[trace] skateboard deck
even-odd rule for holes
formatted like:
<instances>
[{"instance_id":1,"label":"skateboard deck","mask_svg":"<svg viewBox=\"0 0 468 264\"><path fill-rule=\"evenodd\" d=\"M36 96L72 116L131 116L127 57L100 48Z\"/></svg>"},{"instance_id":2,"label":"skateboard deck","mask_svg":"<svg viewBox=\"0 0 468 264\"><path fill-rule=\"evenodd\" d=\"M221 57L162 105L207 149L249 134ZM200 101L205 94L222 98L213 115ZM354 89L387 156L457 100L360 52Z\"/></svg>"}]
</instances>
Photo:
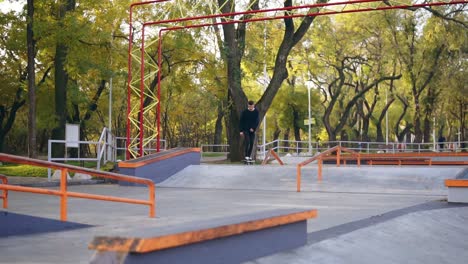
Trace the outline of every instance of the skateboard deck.
<instances>
[{"instance_id":1,"label":"skateboard deck","mask_svg":"<svg viewBox=\"0 0 468 264\"><path fill-rule=\"evenodd\" d=\"M248 165L252 165L255 164L255 160L244 160L246 159L243 160L244 164Z\"/></svg>"}]
</instances>

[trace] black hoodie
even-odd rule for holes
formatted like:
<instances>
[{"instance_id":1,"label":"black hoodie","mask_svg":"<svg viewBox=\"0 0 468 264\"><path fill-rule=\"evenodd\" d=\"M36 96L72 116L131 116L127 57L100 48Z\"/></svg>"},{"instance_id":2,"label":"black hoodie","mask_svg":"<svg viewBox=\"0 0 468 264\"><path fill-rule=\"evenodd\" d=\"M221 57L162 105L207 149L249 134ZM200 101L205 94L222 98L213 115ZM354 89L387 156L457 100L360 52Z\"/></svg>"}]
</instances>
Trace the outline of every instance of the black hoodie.
<instances>
[{"instance_id":1,"label":"black hoodie","mask_svg":"<svg viewBox=\"0 0 468 264\"><path fill-rule=\"evenodd\" d=\"M255 131L259 124L259 114L258 110L255 108L253 109L255 110L251 111L249 109L245 109L241 114L239 125L240 131L242 132L246 132L250 131L251 128Z\"/></svg>"}]
</instances>

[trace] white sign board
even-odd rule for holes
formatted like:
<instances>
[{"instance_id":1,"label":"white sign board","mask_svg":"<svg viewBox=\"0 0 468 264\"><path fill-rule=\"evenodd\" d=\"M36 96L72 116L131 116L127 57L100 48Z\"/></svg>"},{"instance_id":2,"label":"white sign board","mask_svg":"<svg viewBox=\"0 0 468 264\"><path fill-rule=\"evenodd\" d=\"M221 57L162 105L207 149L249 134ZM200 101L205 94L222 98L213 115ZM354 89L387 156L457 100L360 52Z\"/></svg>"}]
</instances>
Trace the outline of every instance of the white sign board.
<instances>
[{"instance_id":1,"label":"white sign board","mask_svg":"<svg viewBox=\"0 0 468 264\"><path fill-rule=\"evenodd\" d=\"M78 142L80 137L79 136L79 125L73 124L66 124L65 139L67 148L79 148L79 144Z\"/></svg>"},{"instance_id":2,"label":"white sign board","mask_svg":"<svg viewBox=\"0 0 468 264\"><path fill-rule=\"evenodd\" d=\"M304 119L304 125L310 125L308 124L315 125L315 119L313 118L309 119L311 120L307 119Z\"/></svg>"}]
</instances>

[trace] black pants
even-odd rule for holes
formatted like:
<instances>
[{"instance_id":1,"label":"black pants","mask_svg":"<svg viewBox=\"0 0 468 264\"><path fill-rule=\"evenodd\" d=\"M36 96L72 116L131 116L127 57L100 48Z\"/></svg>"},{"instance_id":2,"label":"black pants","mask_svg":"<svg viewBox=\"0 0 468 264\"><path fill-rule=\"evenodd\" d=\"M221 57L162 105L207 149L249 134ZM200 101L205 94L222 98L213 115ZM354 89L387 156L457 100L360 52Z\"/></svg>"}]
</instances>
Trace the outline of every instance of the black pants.
<instances>
[{"instance_id":1,"label":"black pants","mask_svg":"<svg viewBox=\"0 0 468 264\"><path fill-rule=\"evenodd\" d=\"M251 155L254 144L255 136L255 132L245 131L243 132L244 136L244 151L245 157L250 157Z\"/></svg>"}]
</instances>

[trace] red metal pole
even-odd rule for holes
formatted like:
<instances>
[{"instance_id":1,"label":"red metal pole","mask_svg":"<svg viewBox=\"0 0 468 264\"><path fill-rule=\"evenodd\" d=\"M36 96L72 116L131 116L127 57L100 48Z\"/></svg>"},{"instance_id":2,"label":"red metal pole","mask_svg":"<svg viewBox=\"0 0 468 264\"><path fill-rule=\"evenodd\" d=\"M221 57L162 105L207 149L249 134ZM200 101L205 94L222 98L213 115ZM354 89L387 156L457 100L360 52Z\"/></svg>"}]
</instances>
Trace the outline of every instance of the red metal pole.
<instances>
[{"instance_id":1,"label":"red metal pole","mask_svg":"<svg viewBox=\"0 0 468 264\"><path fill-rule=\"evenodd\" d=\"M157 152L160 152L160 109L161 99L160 101L161 95L161 83L162 63L162 32L160 29L159 33L158 46L158 74L157 95L158 100L157 109Z\"/></svg>"},{"instance_id":2,"label":"red metal pole","mask_svg":"<svg viewBox=\"0 0 468 264\"><path fill-rule=\"evenodd\" d=\"M132 70L132 61L131 54L133 43L133 26L132 22L133 12L133 7L136 6L145 5L154 3L158 3L167 2L171 0L154 0L152 1L148 1L133 3L130 5L129 14L129 37L128 60L128 67L127 90L127 118L126 141L126 160L130 159L130 151L129 151L131 136L131 122L130 118L131 106L131 92Z\"/></svg>"},{"instance_id":3,"label":"red metal pole","mask_svg":"<svg viewBox=\"0 0 468 264\"><path fill-rule=\"evenodd\" d=\"M145 90L144 83L144 74L145 66L144 68L145 57L144 59L145 49L144 41L145 39L145 25L143 25L142 30L141 58L140 69L140 102L139 123L139 155L141 158L143 155L143 150L144 128L143 124L144 120L144 88Z\"/></svg>"},{"instance_id":4,"label":"red metal pole","mask_svg":"<svg viewBox=\"0 0 468 264\"><path fill-rule=\"evenodd\" d=\"M131 92L132 70L132 61L131 54L133 38L133 34L132 27L133 29L132 20L133 5L130 5L129 24L129 37L128 58L128 67L127 88L127 118L126 139L126 160L130 160L130 153L129 149L130 145L131 131L130 127L131 123L130 119L131 97Z\"/></svg>"}]
</instances>

